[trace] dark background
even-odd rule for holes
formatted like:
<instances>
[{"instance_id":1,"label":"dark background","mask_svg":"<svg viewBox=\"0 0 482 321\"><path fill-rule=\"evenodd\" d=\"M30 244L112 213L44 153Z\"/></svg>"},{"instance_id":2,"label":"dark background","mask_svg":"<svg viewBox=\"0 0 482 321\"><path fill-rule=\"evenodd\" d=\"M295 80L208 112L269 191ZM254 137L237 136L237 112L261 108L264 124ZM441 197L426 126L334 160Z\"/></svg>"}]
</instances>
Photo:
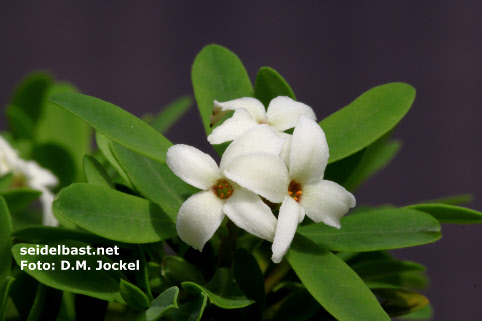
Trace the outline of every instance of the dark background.
<instances>
[{"instance_id":1,"label":"dark background","mask_svg":"<svg viewBox=\"0 0 482 321\"><path fill-rule=\"evenodd\" d=\"M481 210L481 94L481 29L480 1L372 1L361 4L355 1L289 3L288 1L256 3L196 1L74 1L58 3L47 1L4 1L0 7L0 102L5 106L16 83L31 70L50 69L58 79L72 82L84 92L116 104L138 116L155 112L180 95L191 94L190 69L195 56L205 44L216 43L226 46L239 55L253 80L259 67L268 65L280 72L290 84L299 100L313 107L320 120L347 104L369 88L392 81L405 81L418 89L415 103L393 136L404 141L404 145L397 159L355 193L358 204L392 203L402 205L455 194L471 192L476 197L471 207ZM435 320L477 320L482 314L481 301L482 243L480 226L443 225L443 239L435 244L411 249L395 251L396 256L426 264L433 283L427 294L435 308ZM173 142L193 145L204 150L209 150L197 112L195 108L167 136ZM1 117L0 126L5 129L5 120Z\"/></svg>"}]
</instances>

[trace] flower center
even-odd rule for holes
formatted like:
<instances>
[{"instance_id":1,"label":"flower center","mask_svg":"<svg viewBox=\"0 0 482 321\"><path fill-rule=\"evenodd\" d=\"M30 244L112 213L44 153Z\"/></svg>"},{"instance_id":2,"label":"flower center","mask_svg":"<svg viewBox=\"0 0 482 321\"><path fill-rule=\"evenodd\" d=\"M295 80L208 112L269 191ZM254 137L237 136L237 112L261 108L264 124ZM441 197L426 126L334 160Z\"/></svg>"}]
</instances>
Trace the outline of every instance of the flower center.
<instances>
[{"instance_id":1,"label":"flower center","mask_svg":"<svg viewBox=\"0 0 482 321\"><path fill-rule=\"evenodd\" d=\"M213 192L221 199L227 199L232 196L233 190L233 189L231 185L225 180L218 180L216 184L212 187Z\"/></svg>"},{"instance_id":2,"label":"flower center","mask_svg":"<svg viewBox=\"0 0 482 321\"><path fill-rule=\"evenodd\" d=\"M288 193L295 201L300 202L302 194L302 186L301 184L294 181L291 181L288 188Z\"/></svg>"}]
</instances>

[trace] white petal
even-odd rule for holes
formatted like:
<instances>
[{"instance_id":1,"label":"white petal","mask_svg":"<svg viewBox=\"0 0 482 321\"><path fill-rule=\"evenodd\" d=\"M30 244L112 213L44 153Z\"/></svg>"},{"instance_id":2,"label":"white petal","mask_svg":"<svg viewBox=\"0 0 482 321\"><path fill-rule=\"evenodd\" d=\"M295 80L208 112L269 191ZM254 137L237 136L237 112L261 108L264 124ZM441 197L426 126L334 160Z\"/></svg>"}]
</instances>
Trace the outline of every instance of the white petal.
<instances>
[{"instance_id":1,"label":"white petal","mask_svg":"<svg viewBox=\"0 0 482 321\"><path fill-rule=\"evenodd\" d=\"M180 178L187 183L195 187L206 190L216 183L216 182L220 177L219 169L216 163L212 157L191 146L179 144L180 145L175 145L169 148L167 152L166 162L170 169Z\"/></svg>"},{"instance_id":2,"label":"white petal","mask_svg":"<svg viewBox=\"0 0 482 321\"><path fill-rule=\"evenodd\" d=\"M42 224L46 226L51 226L55 227L59 225L59 223L55 217L52 210L52 203L54 199L54 194L47 189L45 188L41 190L42 192L40 199L42 206L43 211L43 215Z\"/></svg>"},{"instance_id":3,"label":"white petal","mask_svg":"<svg viewBox=\"0 0 482 321\"><path fill-rule=\"evenodd\" d=\"M27 179L29 186L35 189L38 189L42 187L53 187L58 184L58 180L56 176L50 171L39 166L36 162L32 161L27 161L19 160L24 163L21 165L22 171Z\"/></svg>"},{"instance_id":4,"label":"white petal","mask_svg":"<svg viewBox=\"0 0 482 321\"><path fill-rule=\"evenodd\" d=\"M325 135L318 123L305 116L300 116L297 124L294 130L290 146L290 177L300 183L306 183L317 180L323 177L323 174L327 164L329 156L329 151Z\"/></svg>"},{"instance_id":5,"label":"white petal","mask_svg":"<svg viewBox=\"0 0 482 321\"><path fill-rule=\"evenodd\" d=\"M338 228L340 228L340 218L349 211L348 210L356 205L355 197L343 187L334 182L325 180L321 180L317 182L303 185L303 192L300 204L304 207L307 216L317 223L321 221L327 225Z\"/></svg>"},{"instance_id":6,"label":"white petal","mask_svg":"<svg viewBox=\"0 0 482 321\"><path fill-rule=\"evenodd\" d=\"M265 153L258 152L243 154L232 159L228 164L224 173L226 177L243 187L265 198L274 203L280 203L284 198L287 192L289 181L288 171L283 161L280 157Z\"/></svg>"},{"instance_id":7,"label":"white petal","mask_svg":"<svg viewBox=\"0 0 482 321\"><path fill-rule=\"evenodd\" d=\"M272 259L274 263L280 263L283 257L287 252L295 235L299 220L300 214L302 210L301 206L289 196L286 196L280 208L276 233L272 246L272 253L273 251Z\"/></svg>"},{"instance_id":8,"label":"white petal","mask_svg":"<svg viewBox=\"0 0 482 321\"><path fill-rule=\"evenodd\" d=\"M180 238L185 242L197 250L201 251L206 243L211 238L222 222L224 217L223 208L225 201L220 199L211 191L202 191L193 195L184 202L179 211L177 218L177 231Z\"/></svg>"},{"instance_id":9,"label":"white petal","mask_svg":"<svg viewBox=\"0 0 482 321\"><path fill-rule=\"evenodd\" d=\"M232 158L245 153L256 152L264 152L278 156L284 146L285 138L280 137L279 132L271 126L265 124L263 125L259 125L249 130L239 137L228 146L221 159L220 166L221 171L223 171Z\"/></svg>"},{"instance_id":10,"label":"white petal","mask_svg":"<svg viewBox=\"0 0 482 321\"><path fill-rule=\"evenodd\" d=\"M16 163L19 158L18 154L17 154L16 150L14 150L7 140L5 140L1 135L0 138L0 159L7 164L4 165L7 165L11 167ZM9 168L9 172L11 169L13 168Z\"/></svg>"},{"instance_id":11,"label":"white petal","mask_svg":"<svg viewBox=\"0 0 482 321\"><path fill-rule=\"evenodd\" d=\"M250 113L244 108L239 108L241 109L236 110L232 117L228 119L221 125L215 128L212 132L206 139L212 144L220 144L225 142L232 141L245 132L253 127L259 125L252 117Z\"/></svg>"},{"instance_id":12,"label":"white petal","mask_svg":"<svg viewBox=\"0 0 482 321\"><path fill-rule=\"evenodd\" d=\"M281 150L280 156L284 161L287 167L289 168L290 164L290 148L292 137L292 135L280 132L280 136L286 138L282 151Z\"/></svg>"},{"instance_id":13,"label":"white petal","mask_svg":"<svg viewBox=\"0 0 482 321\"><path fill-rule=\"evenodd\" d=\"M224 213L239 227L256 236L273 242L277 221L270 208L263 202L259 196L243 188L238 189L234 190L232 196L226 200L226 203L223 208Z\"/></svg>"},{"instance_id":14,"label":"white petal","mask_svg":"<svg viewBox=\"0 0 482 321\"><path fill-rule=\"evenodd\" d=\"M241 98L225 102L214 101L213 116L211 116L211 124L214 125L213 120L217 122L219 118L218 114L224 114L228 111L232 110L236 110L240 108L245 108L251 115L254 120L259 123L266 120L266 112L263 104L258 100L254 98L250 97Z\"/></svg>"},{"instance_id":15,"label":"white petal","mask_svg":"<svg viewBox=\"0 0 482 321\"><path fill-rule=\"evenodd\" d=\"M269 125L276 127L280 131L284 131L291 128L295 127L299 116L304 115L308 117L313 120L316 120L316 117L314 113L312 108L300 102L295 101L288 97L280 96L273 99L269 104L266 117Z\"/></svg>"}]
</instances>

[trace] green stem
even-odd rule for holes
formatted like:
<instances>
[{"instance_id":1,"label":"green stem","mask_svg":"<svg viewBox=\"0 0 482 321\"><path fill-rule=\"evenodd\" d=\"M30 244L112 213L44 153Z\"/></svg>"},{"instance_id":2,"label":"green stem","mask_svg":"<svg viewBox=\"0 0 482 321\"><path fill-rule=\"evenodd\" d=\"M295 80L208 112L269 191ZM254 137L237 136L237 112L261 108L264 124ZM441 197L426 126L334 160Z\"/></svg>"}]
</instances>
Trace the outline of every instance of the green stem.
<instances>
[{"instance_id":1,"label":"green stem","mask_svg":"<svg viewBox=\"0 0 482 321\"><path fill-rule=\"evenodd\" d=\"M239 228L229 219L226 226L228 230L228 235L222 238L219 250L218 261L218 267L226 267L230 268L232 264L234 257L234 253L239 232Z\"/></svg>"},{"instance_id":2,"label":"green stem","mask_svg":"<svg viewBox=\"0 0 482 321\"><path fill-rule=\"evenodd\" d=\"M272 291L272 290L284 277L291 269L291 267L287 261L288 260L284 260L276 266L273 270L265 279L265 292L266 294Z\"/></svg>"}]
</instances>

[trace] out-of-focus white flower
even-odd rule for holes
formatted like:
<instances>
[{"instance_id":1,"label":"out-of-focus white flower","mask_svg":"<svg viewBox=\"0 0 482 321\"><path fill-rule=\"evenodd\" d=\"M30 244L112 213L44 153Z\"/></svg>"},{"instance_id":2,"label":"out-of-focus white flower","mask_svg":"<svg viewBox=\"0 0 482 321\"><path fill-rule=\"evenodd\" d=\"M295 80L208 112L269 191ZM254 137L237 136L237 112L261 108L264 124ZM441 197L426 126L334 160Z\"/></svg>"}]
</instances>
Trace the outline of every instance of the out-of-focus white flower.
<instances>
[{"instance_id":1,"label":"out-of-focus white flower","mask_svg":"<svg viewBox=\"0 0 482 321\"><path fill-rule=\"evenodd\" d=\"M304 219L305 213L315 222L321 222L336 228L340 228L340 218L348 212L349 208L354 207L356 203L354 196L341 186L331 181L323 180L323 176L329 157L329 151L324 132L318 124L308 117L303 115L299 117L291 139L288 170L284 161L278 156L259 152L240 156L233 160L225 174L228 179L274 203L281 203L275 235L272 247L273 253L272 259L275 263L279 263L289 248L299 223ZM251 169L261 166L266 170L256 172Z\"/></svg>"},{"instance_id":2,"label":"out-of-focus white flower","mask_svg":"<svg viewBox=\"0 0 482 321\"><path fill-rule=\"evenodd\" d=\"M267 124L275 128L280 132L295 127L297 120L300 115L304 115L316 121L316 117L311 107L284 96L280 96L270 101L267 111L259 100L249 97L245 97L225 102L214 101L213 113L211 116L211 126L218 122L224 115L230 111L235 111L232 117L228 119L221 125L215 128L208 137L208 141L212 144L218 144L234 140L247 130L261 124Z\"/></svg>"},{"instance_id":3,"label":"out-of-focus white flower","mask_svg":"<svg viewBox=\"0 0 482 321\"><path fill-rule=\"evenodd\" d=\"M20 158L17 153L4 138L0 136L0 176L3 176L9 173L13 173L13 178L12 187L24 187L26 186L41 192L40 200L43 208L43 224L49 226L57 226L58 222L52 212L52 203L55 195L48 189L57 185L58 181L57 177L48 170L41 167L34 161L28 161Z\"/></svg>"},{"instance_id":4,"label":"out-of-focus white flower","mask_svg":"<svg viewBox=\"0 0 482 321\"><path fill-rule=\"evenodd\" d=\"M219 167L211 157L195 148L187 145L174 145L168 149L166 162L170 169L180 178L187 183L202 190L189 198L184 202L179 211L176 225L178 234L182 240L197 250L201 251L207 241L211 238L222 222L225 215L241 228L254 235L270 241L274 238L277 221L271 210L261 199L258 195L242 187L225 177L224 173L238 157L255 152L263 151L269 155L279 155L284 145L284 139L280 137L274 129L267 125L263 125L249 130L230 145L223 154Z\"/></svg>"}]
</instances>

